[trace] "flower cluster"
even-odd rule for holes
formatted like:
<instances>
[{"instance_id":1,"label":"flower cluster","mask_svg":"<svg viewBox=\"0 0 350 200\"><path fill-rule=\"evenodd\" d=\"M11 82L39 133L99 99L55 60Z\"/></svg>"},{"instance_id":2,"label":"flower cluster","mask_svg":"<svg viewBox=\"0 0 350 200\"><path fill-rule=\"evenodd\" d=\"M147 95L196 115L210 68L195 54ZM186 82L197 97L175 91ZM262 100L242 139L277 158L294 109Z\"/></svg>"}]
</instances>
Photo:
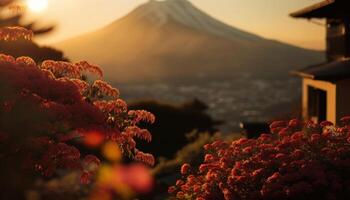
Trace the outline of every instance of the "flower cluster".
<instances>
[{"instance_id":1,"label":"flower cluster","mask_svg":"<svg viewBox=\"0 0 350 200\"><path fill-rule=\"evenodd\" d=\"M131 116L133 116L133 124L136 124L142 121L147 121L145 122L153 123L155 122L155 118L153 114L147 111L143 110L132 110L127 113Z\"/></svg>"},{"instance_id":2,"label":"flower cluster","mask_svg":"<svg viewBox=\"0 0 350 200\"><path fill-rule=\"evenodd\" d=\"M33 32L32 31L22 27L14 26L16 27L6 27L0 28L0 40L9 41L15 41L21 39L27 40L31 40L33 36Z\"/></svg>"},{"instance_id":3,"label":"flower cluster","mask_svg":"<svg viewBox=\"0 0 350 200\"><path fill-rule=\"evenodd\" d=\"M99 159L91 155L85 155L76 148L74 144L83 145L92 148L97 148L110 141L115 142L119 147L123 155L133 158L137 161L142 161L150 165L154 165L154 159L152 155L143 153L136 148L135 138L143 139L147 141L151 141L151 134L146 130L138 128L137 124L143 120L153 123L155 118L152 114L145 111L129 111L125 102L119 98L119 91L101 80L96 80L90 83L85 80L81 74L85 71L94 73L102 79L102 71L96 66L83 62L72 64L67 62L45 61L39 66L31 58L25 57L14 58L7 55L0 55L0 143L8 146L0 149L0 155L13 154L12 149L16 149L15 153L20 153L24 159L22 163L24 167L33 169L48 177L54 175L58 169L73 170L79 170L83 173L81 179L83 183L90 183L89 179L93 177L97 168L92 166L99 165Z\"/></svg>"},{"instance_id":4,"label":"flower cluster","mask_svg":"<svg viewBox=\"0 0 350 200\"><path fill-rule=\"evenodd\" d=\"M94 74L98 76L98 78L102 78L103 77L103 73L101 69L97 66L91 64L85 61L81 61L76 63L72 63L61 61L46 60L41 64L40 68L43 69L51 71L55 76L57 78L65 77L72 78L80 79L84 76L83 75L84 72L88 72Z\"/></svg>"},{"instance_id":5,"label":"flower cluster","mask_svg":"<svg viewBox=\"0 0 350 200\"><path fill-rule=\"evenodd\" d=\"M204 146L206 153L203 163L198 168L193 168L188 164L184 164L181 169L184 178L177 181L176 185L169 187L169 192L176 199L217 200L221 199L230 200L290 199L350 199L350 117L343 117L341 121L341 126L336 126L327 121L317 124L310 121L305 123L298 120L272 122L270 126L272 134L262 134L258 139L241 139L231 142L218 141Z\"/></svg>"},{"instance_id":6,"label":"flower cluster","mask_svg":"<svg viewBox=\"0 0 350 200\"><path fill-rule=\"evenodd\" d=\"M26 6L23 4L17 3L19 2L15 3L14 4L13 0L7 0L7 3L6 0L4 1L6 2L2 3L0 1L0 6L6 6L6 5L8 6L8 10L12 12L12 14L20 14L24 13L25 9L26 11Z\"/></svg>"},{"instance_id":7,"label":"flower cluster","mask_svg":"<svg viewBox=\"0 0 350 200\"><path fill-rule=\"evenodd\" d=\"M99 80L96 80L93 84L92 86L94 90L93 91L93 95L99 97L103 97L105 96L110 97L114 99L117 99L119 96L119 91L111 86L107 83L103 81Z\"/></svg>"},{"instance_id":8,"label":"flower cluster","mask_svg":"<svg viewBox=\"0 0 350 200\"><path fill-rule=\"evenodd\" d=\"M38 183L37 179L40 174L48 178L64 178L72 173L79 177L76 181L80 181L83 185L93 183L94 187L89 186L90 199L112 199L116 198L130 199L138 193L147 193L152 189L153 179L147 165L154 165L154 157L137 149L134 138L143 139L150 143L152 136L147 130L138 128L138 123L142 121L155 122L155 117L151 113L144 111L129 111L126 103L119 98L119 91L102 80L104 74L100 68L85 61L74 63L59 61L47 60L39 64L29 57L21 57L15 58L8 55L0 54L0 159L2 164L0 165L1 187L6 193L0 196L6 199L24 199L23 194L32 189L33 183ZM52 28L31 31L22 26L0 27L0 40L5 41L31 40L34 34L46 32ZM25 7L12 0L0 0L0 7L8 6L9 10L13 12L15 22ZM123 161L126 156L137 162L127 165ZM90 154L100 152L97 156ZM31 29L33 24L26 26ZM103 162L99 161L103 157Z\"/></svg>"}]
</instances>

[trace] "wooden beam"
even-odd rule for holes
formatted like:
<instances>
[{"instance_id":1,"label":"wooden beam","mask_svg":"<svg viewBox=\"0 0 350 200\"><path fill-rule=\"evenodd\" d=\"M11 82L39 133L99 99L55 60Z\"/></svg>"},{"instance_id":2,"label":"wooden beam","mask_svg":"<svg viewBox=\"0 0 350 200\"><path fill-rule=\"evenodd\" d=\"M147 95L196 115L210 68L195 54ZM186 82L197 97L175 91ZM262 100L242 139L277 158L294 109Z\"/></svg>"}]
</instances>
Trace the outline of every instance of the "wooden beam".
<instances>
[{"instance_id":1,"label":"wooden beam","mask_svg":"<svg viewBox=\"0 0 350 200\"><path fill-rule=\"evenodd\" d=\"M304 15L311 12L321 8L325 6L329 5L335 2L335 0L324 0L324 1L317 3L313 5L307 7L298 11L296 11L290 14L291 17L300 18L298 17L303 17L303 15Z\"/></svg>"}]
</instances>

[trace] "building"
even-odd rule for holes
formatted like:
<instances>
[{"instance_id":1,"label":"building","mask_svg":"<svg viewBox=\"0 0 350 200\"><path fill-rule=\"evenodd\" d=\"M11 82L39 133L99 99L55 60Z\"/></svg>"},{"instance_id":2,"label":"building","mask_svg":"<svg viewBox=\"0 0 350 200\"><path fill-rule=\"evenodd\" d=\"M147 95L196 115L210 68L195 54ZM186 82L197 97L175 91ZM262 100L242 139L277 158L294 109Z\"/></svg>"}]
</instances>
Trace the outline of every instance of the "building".
<instances>
[{"instance_id":1,"label":"building","mask_svg":"<svg viewBox=\"0 0 350 200\"><path fill-rule=\"evenodd\" d=\"M302 114L304 119L310 119L316 122L327 120L335 123L343 116L350 114L350 0L325 0L321 2L298 11L291 14L291 16L296 18L317 19L325 19L326 23L326 59L325 63L313 65L297 71L291 72L302 77Z\"/></svg>"}]
</instances>

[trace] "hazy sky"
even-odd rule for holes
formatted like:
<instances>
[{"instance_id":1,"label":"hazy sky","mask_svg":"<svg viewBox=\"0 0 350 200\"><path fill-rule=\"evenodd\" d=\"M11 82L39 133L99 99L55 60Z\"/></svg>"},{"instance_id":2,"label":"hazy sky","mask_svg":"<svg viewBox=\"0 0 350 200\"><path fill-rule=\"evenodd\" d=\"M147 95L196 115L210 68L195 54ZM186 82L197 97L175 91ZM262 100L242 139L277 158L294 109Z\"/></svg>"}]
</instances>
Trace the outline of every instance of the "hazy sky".
<instances>
[{"instance_id":1,"label":"hazy sky","mask_svg":"<svg viewBox=\"0 0 350 200\"><path fill-rule=\"evenodd\" d=\"M312 23L305 20L290 18L288 13L318 2L321 0L189 0L198 7L214 17L228 24L264 37L278 40L307 48L320 49L324 49L324 27ZM52 22L56 24L57 28L55 32L38 41L43 44L54 43L87 32L100 28L125 15L138 5L148 0L49 0L49 7L44 11L36 13L30 12L31 18L38 18L43 24Z\"/></svg>"}]
</instances>

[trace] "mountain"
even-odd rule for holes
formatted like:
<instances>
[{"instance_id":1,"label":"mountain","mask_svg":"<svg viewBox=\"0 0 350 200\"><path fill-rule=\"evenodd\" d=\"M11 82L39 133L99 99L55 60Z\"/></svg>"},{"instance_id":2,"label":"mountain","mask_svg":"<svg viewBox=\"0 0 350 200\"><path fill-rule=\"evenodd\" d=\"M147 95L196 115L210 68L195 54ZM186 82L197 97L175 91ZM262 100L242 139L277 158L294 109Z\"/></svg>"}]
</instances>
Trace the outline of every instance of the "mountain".
<instances>
[{"instance_id":1,"label":"mountain","mask_svg":"<svg viewBox=\"0 0 350 200\"><path fill-rule=\"evenodd\" d=\"M107 80L115 82L137 82L171 80L190 80L196 78L231 78L244 73L265 77L287 76L290 70L309 64L322 61L322 52L309 50L293 46L276 41L269 40L228 25L215 19L199 9L186 0L169 0L161 1L152 0L138 7L124 17L99 30L67 40L55 45L57 47L64 50L68 57L74 60L87 60L103 67Z\"/></svg>"}]
</instances>

